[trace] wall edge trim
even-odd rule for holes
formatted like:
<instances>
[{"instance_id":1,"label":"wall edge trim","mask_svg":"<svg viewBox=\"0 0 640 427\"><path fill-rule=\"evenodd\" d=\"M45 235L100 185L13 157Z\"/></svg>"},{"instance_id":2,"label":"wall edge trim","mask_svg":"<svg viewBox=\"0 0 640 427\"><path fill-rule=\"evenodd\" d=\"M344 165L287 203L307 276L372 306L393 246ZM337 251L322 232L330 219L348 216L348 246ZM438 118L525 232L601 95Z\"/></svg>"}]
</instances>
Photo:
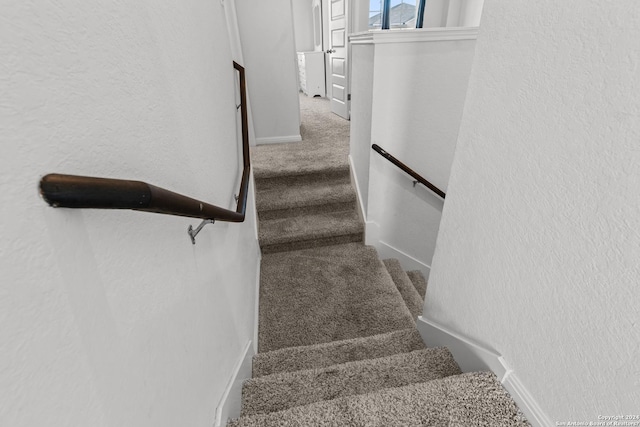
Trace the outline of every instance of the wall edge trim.
<instances>
[{"instance_id":1,"label":"wall edge trim","mask_svg":"<svg viewBox=\"0 0 640 427\"><path fill-rule=\"evenodd\" d=\"M374 245L383 258L395 258L399 260L402 266L405 271L420 270L427 280L431 270L431 266L424 262L416 258L389 244L382 240L378 240Z\"/></svg>"},{"instance_id":2,"label":"wall edge trim","mask_svg":"<svg viewBox=\"0 0 640 427\"><path fill-rule=\"evenodd\" d=\"M242 386L245 380L251 378L252 372L252 358L254 354L252 340L248 340L240 356L235 365L231 376L218 405L215 410L214 427L224 427L230 418L239 418L240 412L242 401Z\"/></svg>"},{"instance_id":3,"label":"wall edge trim","mask_svg":"<svg viewBox=\"0 0 640 427\"><path fill-rule=\"evenodd\" d=\"M542 427L556 424L551 422L540 406L514 372L510 371L503 380L502 383L505 388L511 395L514 400L532 425Z\"/></svg>"},{"instance_id":4,"label":"wall edge trim","mask_svg":"<svg viewBox=\"0 0 640 427\"><path fill-rule=\"evenodd\" d=\"M366 223L367 222L366 213L362 200L361 190L357 179L356 168L355 169L353 158L351 154L349 154L348 159L350 167L351 179L356 191L358 204L358 211L360 215L361 220Z\"/></svg>"},{"instance_id":5,"label":"wall edge trim","mask_svg":"<svg viewBox=\"0 0 640 427\"><path fill-rule=\"evenodd\" d=\"M281 143L286 143L299 142L303 140L300 134L295 135L282 136L268 137L256 137L255 142L256 140L256 145L270 144Z\"/></svg>"},{"instance_id":6,"label":"wall edge trim","mask_svg":"<svg viewBox=\"0 0 640 427\"><path fill-rule=\"evenodd\" d=\"M519 408L533 426L542 427L553 425L534 398L500 354L484 345L462 335L433 320L423 316L418 317L416 325L427 347L436 347L445 346L449 349L463 372L469 372L487 370L494 372L506 390L510 393L513 400L517 403Z\"/></svg>"},{"instance_id":7,"label":"wall edge trim","mask_svg":"<svg viewBox=\"0 0 640 427\"><path fill-rule=\"evenodd\" d=\"M477 40L479 27L438 27L436 28L410 29L386 30L374 30L365 32L349 34L349 42L352 44L374 44L397 43L443 41L470 40Z\"/></svg>"}]
</instances>

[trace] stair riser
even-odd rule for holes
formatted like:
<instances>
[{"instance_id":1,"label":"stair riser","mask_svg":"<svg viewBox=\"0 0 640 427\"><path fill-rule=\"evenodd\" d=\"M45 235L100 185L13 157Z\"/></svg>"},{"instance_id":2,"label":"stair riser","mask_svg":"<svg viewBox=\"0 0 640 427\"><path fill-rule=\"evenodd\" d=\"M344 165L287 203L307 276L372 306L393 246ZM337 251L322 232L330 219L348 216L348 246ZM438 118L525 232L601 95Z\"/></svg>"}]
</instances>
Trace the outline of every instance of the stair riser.
<instances>
[{"instance_id":1,"label":"stair riser","mask_svg":"<svg viewBox=\"0 0 640 427\"><path fill-rule=\"evenodd\" d=\"M423 305L423 301L406 272L402 268L400 262L396 259L388 259L382 261L385 266L409 310L415 319L422 313Z\"/></svg>"},{"instance_id":2,"label":"stair riser","mask_svg":"<svg viewBox=\"0 0 640 427\"><path fill-rule=\"evenodd\" d=\"M263 246L261 244L262 253L264 254L297 250L306 249L317 247L343 244L363 241L364 236L363 232L359 232L350 234L323 238L318 238L310 240L299 240L282 243Z\"/></svg>"},{"instance_id":3,"label":"stair riser","mask_svg":"<svg viewBox=\"0 0 640 427\"><path fill-rule=\"evenodd\" d=\"M416 270L417 271L412 271L406 272L411 281L414 287L422 299L423 299L424 301L427 287L427 282L425 278L421 272Z\"/></svg>"},{"instance_id":4,"label":"stair riser","mask_svg":"<svg viewBox=\"0 0 640 427\"><path fill-rule=\"evenodd\" d=\"M431 427L454 426L496 426L531 427L518 411L517 407L493 373L474 373L461 375L400 387L386 389L364 395L354 395L292 408L283 411L244 417L230 423L230 427L328 426L420 426Z\"/></svg>"},{"instance_id":5,"label":"stair riser","mask_svg":"<svg viewBox=\"0 0 640 427\"><path fill-rule=\"evenodd\" d=\"M448 350L441 349L429 349L382 358L331 366L318 370L309 370L275 375L247 381L243 387L242 415L252 415L284 410L294 406L305 405L324 400L334 399L340 397L374 392L388 387L400 387L410 384L434 380L462 373Z\"/></svg>"},{"instance_id":6,"label":"stair riser","mask_svg":"<svg viewBox=\"0 0 640 427\"><path fill-rule=\"evenodd\" d=\"M288 218L296 216L317 213L340 212L353 211L356 207L356 203L355 200L341 203L305 206L283 209L268 210L264 211L258 210L259 220L267 220L281 218Z\"/></svg>"},{"instance_id":7,"label":"stair riser","mask_svg":"<svg viewBox=\"0 0 640 427\"><path fill-rule=\"evenodd\" d=\"M370 358L377 358L424 349L425 346L420 335L416 329L412 328L373 336L309 346L294 347L265 353L258 353L253 360L253 378L285 372L327 367L332 365L363 360Z\"/></svg>"},{"instance_id":8,"label":"stair riser","mask_svg":"<svg viewBox=\"0 0 640 427\"><path fill-rule=\"evenodd\" d=\"M339 170L320 173L315 173L304 175L294 175L270 177L264 178L256 177L255 180L256 188L258 192L272 190L282 186L301 186L313 184L320 182L324 182L328 184L333 184L338 185L348 183L350 182L350 173L349 168L345 170Z\"/></svg>"}]
</instances>

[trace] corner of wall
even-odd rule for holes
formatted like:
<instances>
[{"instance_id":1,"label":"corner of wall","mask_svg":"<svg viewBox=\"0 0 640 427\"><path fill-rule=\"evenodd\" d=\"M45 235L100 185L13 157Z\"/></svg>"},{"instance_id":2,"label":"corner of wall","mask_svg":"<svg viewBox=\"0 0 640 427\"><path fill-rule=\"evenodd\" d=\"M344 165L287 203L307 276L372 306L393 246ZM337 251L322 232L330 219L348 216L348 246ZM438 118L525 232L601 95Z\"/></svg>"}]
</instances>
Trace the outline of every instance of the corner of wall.
<instances>
[{"instance_id":1,"label":"corner of wall","mask_svg":"<svg viewBox=\"0 0 640 427\"><path fill-rule=\"evenodd\" d=\"M501 354L483 344L477 342L444 326L433 320L427 318L423 315L419 317L416 325L425 344L429 347L447 347L450 351L463 372L490 371L494 373L511 396L527 419L534 426L544 427L552 425L547 416L539 405L504 359Z\"/></svg>"},{"instance_id":2,"label":"corner of wall","mask_svg":"<svg viewBox=\"0 0 640 427\"><path fill-rule=\"evenodd\" d=\"M214 427L224 427L230 419L238 418L240 415L242 400L242 387L245 380L251 378L252 374L252 358L255 353L252 341L248 341L245 346L236 363L215 413Z\"/></svg>"},{"instance_id":3,"label":"corner of wall","mask_svg":"<svg viewBox=\"0 0 640 427\"><path fill-rule=\"evenodd\" d=\"M351 177L351 181L356 191L358 206L358 212L361 220L366 223L367 219L366 220L367 215L365 206L364 205L363 197L359 183L353 157L349 153L348 159L350 167Z\"/></svg>"},{"instance_id":4,"label":"corner of wall","mask_svg":"<svg viewBox=\"0 0 640 427\"><path fill-rule=\"evenodd\" d=\"M300 134L295 135L290 135L270 137L257 137L255 140L257 145L275 144L280 143L293 143L302 141L302 138Z\"/></svg>"}]
</instances>

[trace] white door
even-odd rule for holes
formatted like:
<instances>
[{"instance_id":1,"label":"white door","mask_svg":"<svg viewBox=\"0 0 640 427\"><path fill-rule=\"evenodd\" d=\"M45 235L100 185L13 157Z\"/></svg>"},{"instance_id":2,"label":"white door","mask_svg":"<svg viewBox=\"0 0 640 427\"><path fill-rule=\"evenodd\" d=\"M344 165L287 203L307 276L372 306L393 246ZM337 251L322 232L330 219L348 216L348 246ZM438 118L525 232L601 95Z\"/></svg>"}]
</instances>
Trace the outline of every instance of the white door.
<instances>
[{"instance_id":1,"label":"white door","mask_svg":"<svg viewBox=\"0 0 640 427\"><path fill-rule=\"evenodd\" d=\"M348 66L347 62L348 56L347 23L348 23L347 16L348 12L347 7L348 0L329 0L329 49L327 50L330 74L330 83L331 87L329 91L330 95L331 111L345 119L349 119L349 109Z\"/></svg>"}]
</instances>

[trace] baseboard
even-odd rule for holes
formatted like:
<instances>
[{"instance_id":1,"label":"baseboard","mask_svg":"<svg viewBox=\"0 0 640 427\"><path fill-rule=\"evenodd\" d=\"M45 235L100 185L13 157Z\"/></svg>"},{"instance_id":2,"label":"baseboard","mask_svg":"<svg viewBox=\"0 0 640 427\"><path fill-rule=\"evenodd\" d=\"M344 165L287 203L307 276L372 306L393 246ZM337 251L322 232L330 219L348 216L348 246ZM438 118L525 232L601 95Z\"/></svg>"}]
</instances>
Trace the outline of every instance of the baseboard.
<instances>
[{"instance_id":1,"label":"baseboard","mask_svg":"<svg viewBox=\"0 0 640 427\"><path fill-rule=\"evenodd\" d=\"M375 247L381 259L394 258L399 260L402 266L405 271L420 270L426 279L428 280L431 267L427 264L419 260L397 248L387 243L380 239L380 227L375 221L365 221L365 244Z\"/></svg>"},{"instance_id":2,"label":"baseboard","mask_svg":"<svg viewBox=\"0 0 640 427\"><path fill-rule=\"evenodd\" d=\"M373 245L377 250L382 259L395 258L399 260L402 266L405 271L420 270L424 276L428 281L431 267L427 264L417 259L397 248L381 240L377 240Z\"/></svg>"},{"instance_id":3,"label":"baseboard","mask_svg":"<svg viewBox=\"0 0 640 427\"><path fill-rule=\"evenodd\" d=\"M380 236L380 226L376 222L372 221L365 221L365 244L368 245L373 246L377 248Z\"/></svg>"},{"instance_id":4,"label":"baseboard","mask_svg":"<svg viewBox=\"0 0 640 427\"><path fill-rule=\"evenodd\" d=\"M256 145L270 144L281 143L286 143L299 142L303 140L300 134L295 135L284 136L270 137L256 137Z\"/></svg>"},{"instance_id":5,"label":"baseboard","mask_svg":"<svg viewBox=\"0 0 640 427\"><path fill-rule=\"evenodd\" d=\"M235 367L215 413L214 427L222 427L226 425L229 419L240 417L242 385L245 380L251 378L252 372L252 358L254 354L252 342L250 340L246 345Z\"/></svg>"},{"instance_id":6,"label":"baseboard","mask_svg":"<svg viewBox=\"0 0 640 427\"><path fill-rule=\"evenodd\" d=\"M357 195L357 199L359 210L359 215L361 220L365 223L367 222L365 206L363 204L363 199L356 173L356 170L354 165L352 156L350 154L348 157L350 167L351 177L352 184L354 185Z\"/></svg>"},{"instance_id":7,"label":"baseboard","mask_svg":"<svg viewBox=\"0 0 640 427\"><path fill-rule=\"evenodd\" d=\"M463 372L484 371L489 370L494 372L502 382L508 370L500 354L456 333L437 323L420 315L417 324L418 329L425 343L429 347L446 347L450 350Z\"/></svg>"},{"instance_id":8,"label":"baseboard","mask_svg":"<svg viewBox=\"0 0 640 427\"><path fill-rule=\"evenodd\" d=\"M463 372L486 371L494 372L504 387L510 394L522 412L533 426L544 427L552 425L538 404L503 358L498 352L459 334L432 320L419 316L417 323L417 327L423 340L428 347L448 347Z\"/></svg>"},{"instance_id":9,"label":"baseboard","mask_svg":"<svg viewBox=\"0 0 640 427\"><path fill-rule=\"evenodd\" d=\"M254 298L254 323L253 346L253 352L254 354L258 353L258 344L259 322L259 318L260 288L261 266L261 259L262 255L258 245L259 256L256 271Z\"/></svg>"},{"instance_id":10,"label":"baseboard","mask_svg":"<svg viewBox=\"0 0 640 427\"><path fill-rule=\"evenodd\" d=\"M504 388L509 392L511 396L523 413L524 413L531 425L541 427L554 425L541 408L522 383L514 372L510 371L502 382Z\"/></svg>"}]
</instances>

